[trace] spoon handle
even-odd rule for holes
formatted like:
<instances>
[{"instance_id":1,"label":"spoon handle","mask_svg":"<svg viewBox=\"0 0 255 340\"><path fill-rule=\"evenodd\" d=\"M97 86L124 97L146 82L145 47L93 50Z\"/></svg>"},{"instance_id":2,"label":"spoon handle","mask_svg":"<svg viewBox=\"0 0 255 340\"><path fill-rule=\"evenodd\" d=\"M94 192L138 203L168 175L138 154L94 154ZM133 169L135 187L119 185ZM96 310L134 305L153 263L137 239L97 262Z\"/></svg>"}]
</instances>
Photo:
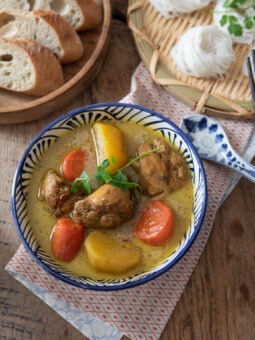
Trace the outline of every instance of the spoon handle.
<instances>
[{"instance_id":1,"label":"spoon handle","mask_svg":"<svg viewBox=\"0 0 255 340\"><path fill-rule=\"evenodd\" d=\"M230 160L228 157L226 165L234 170L238 172L243 176L255 183L255 166L252 165L246 161L240 156L237 153L233 152Z\"/></svg>"}]
</instances>

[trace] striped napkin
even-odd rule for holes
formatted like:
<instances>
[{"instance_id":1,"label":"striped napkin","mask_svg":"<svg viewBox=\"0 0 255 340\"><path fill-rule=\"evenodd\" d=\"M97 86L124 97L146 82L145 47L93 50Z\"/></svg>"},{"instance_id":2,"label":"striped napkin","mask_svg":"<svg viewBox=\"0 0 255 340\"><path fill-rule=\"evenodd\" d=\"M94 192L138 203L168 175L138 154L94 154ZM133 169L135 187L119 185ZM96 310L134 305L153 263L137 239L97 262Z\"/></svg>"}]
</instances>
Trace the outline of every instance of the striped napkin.
<instances>
[{"instance_id":1,"label":"striped napkin","mask_svg":"<svg viewBox=\"0 0 255 340\"><path fill-rule=\"evenodd\" d=\"M119 339L124 335L134 339L154 340L159 338L167 323L192 273L209 237L216 211L239 180L239 174L234 174L231 170L203 160L208 182L208 206L203 225L199 234L192 246L184 257L170 270L155 280L135 288L113 292L102 292L86 290L69 285L51 276L39 266L35 262L21 245L6 267L6 270L52 308L91 340L112 340ZM131 92L121 102L137 104L153 109L179 125L183 117L193 113L191 109L176 100L169 94L154 83L144 64L140 64L132 78ZM222 119L218 119L227 133L232 146L249 161L254 157L255 143L254 123L246 121L237 121Z\"/></svg>"}]
</instances>

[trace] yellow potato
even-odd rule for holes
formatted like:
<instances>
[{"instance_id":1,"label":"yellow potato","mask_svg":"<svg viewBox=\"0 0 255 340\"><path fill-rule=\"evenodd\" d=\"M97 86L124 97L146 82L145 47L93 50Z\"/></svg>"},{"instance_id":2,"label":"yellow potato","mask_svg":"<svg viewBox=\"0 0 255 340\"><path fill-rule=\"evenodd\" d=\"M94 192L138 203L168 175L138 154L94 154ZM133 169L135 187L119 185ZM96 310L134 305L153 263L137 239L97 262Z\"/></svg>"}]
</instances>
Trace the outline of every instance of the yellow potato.
<instances>
[{"instance_id":1,"label":"yellow potato","mask_svg":"<svg viewBox=\"0 0 255 340\"><path fill-rule=\"evenodd\" d=\"M141 254L139 248L133 246L131 243L117 240L117 239L100 231L92 231L88 236L85 241L85 248L89 261L94 268L98 271L113 274L119 274L124 273L136 267L139 263L141 259Z\"/></svg>"},{"instance_id":2,"label":"yellow potato","mask_svg":"<svg viewBox=\"0 0 255 340\"><path fill-rule=\"evenodd\" d=\"M97 161L98 165L107 158L111 162L108 168L112 173L116 168L112 162L112 157L114 158L119 168L120 168L126 164L128 159L127 149L125 143L124 137L122 131L112 124L108 123L95 123L92 129L93 136L96 147L97 157Z\"/></svg>"}]
</instances>

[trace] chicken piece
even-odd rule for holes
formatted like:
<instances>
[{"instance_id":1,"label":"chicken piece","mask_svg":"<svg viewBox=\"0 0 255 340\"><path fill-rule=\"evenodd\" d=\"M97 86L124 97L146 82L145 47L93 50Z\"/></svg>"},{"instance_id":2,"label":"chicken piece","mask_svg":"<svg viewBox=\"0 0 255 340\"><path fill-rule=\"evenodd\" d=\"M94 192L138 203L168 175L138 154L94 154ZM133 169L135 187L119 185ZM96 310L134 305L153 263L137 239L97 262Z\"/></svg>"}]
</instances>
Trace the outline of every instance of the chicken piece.
<instances>
[{"instance_id":1,"label":"chicken piece","mask_svg":"<svg viewBox=\"0 0 255 340\"><path fill-rule=\"evenodd\" d=\"M117 187L113 186L109 184L105 184L102 186L86 198L75 203L73 214L73 218L78 222L89 228L95 228L99 227L106 228L111 228L116 226L122 222L131 218L134 212L133 203L129 191L125 192L121 189Z\"/></svg>"},{"instance_id":2,"label":"chicken piece","mask_svg":"<svg viewBox=\"0 0 255 340\"><path fill-rule=\"evenodd\" d=\"M151 143L145 143L141 144L138 148L138 153L139 155L152 149L158 147L162 147L162 149L150 154L145 156L139 160L139 169L141 177L140 182L145 191L150 195L154 195L159 194L166 190L175 190L182 186L187 177L187 173L185 165L181 157L174 151L170 147L163 139L156 139Z\"/></svg>"},{"instance_id":3,"label":"chicken piece","mask_svg":"<svg viewBox=\"0 0 255 340\"><path fill-rule=\"evenodd\" d=\"M55 217L56 216L60 216L65 215L71 213L74 207L74 204L78 201L82 199L84 197L78 196L73 195L71 196L65 200L60 201L60 204L59 204L54 212Z\"/></svg>"},{"instance_id":4,"label":"chicken piece","mask_svg":"<svg viewBox=\"0 0 255 340\"><path fill-rule=\"evenodd\" d=\"M177 153L173 151L171 154L170 163L170 176L169 185L171 190L175 190L181 187L186 180L187 178L187 170L185 166L181 157Z\"/></svg>"},{"instance_id":5,"label":"chicken piece","mask_svg":"<svg viewBox=\"0 0 255 340\"><path fill-rule=\"evenodd\" d=\"M143 188L149 195L153 195L158 194L164 191L168 185L168 180L169 174L167 166L168 164L164 162L156 152L155 152L143 157L139 161L139 168L141 176L140 183ZM153 147L150 143L142 143L138 148L138 153L139 155L145 152L150 151Z\"/></svg>"},{"instance_id":6,"label":"chicken piece","mask_svg":"<svg viewBox=\"0 0 255 340\"><path fill-rule=\"evenodd\" d=\"M72 211L74 204L80 197L75 196L71 196L70 187L58 173L54 169L49 169L46 174L41 184L40 189L40 193L39 198L46 201L50 207L54 210L54 215L58 216L66 214Z\"/></svg>"}]
</instances>

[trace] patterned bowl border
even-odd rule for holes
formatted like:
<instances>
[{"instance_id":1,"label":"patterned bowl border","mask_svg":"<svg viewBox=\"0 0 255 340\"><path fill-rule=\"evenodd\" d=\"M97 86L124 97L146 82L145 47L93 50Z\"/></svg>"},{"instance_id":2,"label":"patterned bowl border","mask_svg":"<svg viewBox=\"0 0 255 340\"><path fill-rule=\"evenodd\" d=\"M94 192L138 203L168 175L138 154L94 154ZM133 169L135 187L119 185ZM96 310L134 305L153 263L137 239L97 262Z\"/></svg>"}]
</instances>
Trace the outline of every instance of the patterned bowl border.
<instances>
[{"instance_id":1,"label":"patterned bowl border","mask_svg":"<svg viewBox=\"0 0 255 340\"><path fill-rule=\"evenodd\" d=\"M57 119L44 128L33 140L26 150L17 168L13 182L11 203L12 201L12 212L18 234L24 246L40 266L52 275L65 282L82 288L106 291L131 288L149 281L161 275L177 263L187 251L192 244L201 228L206 209L207 201L207 189L206 178L202 163L195 149L181 130L173 123L156 112L140 106L120 103L102 103L79 108ZM83 125L92 124L97 121L104 121L106 120L114 120L133 121L140 125L147 126L153 129L161 132L162 136L171 142L171 144L177 148L184 158L190 171L194 187L194 201L193 210L188 231L179 245L168 258L159 265L146 272L140 274L126 279L116 280L94 280L90 278L77 276L57 263L42 250L35 237L28 216L28 210L26 198L30 180L34 170L41 158L52 144L65 133Z\"/></svg>"}]
</instances>

